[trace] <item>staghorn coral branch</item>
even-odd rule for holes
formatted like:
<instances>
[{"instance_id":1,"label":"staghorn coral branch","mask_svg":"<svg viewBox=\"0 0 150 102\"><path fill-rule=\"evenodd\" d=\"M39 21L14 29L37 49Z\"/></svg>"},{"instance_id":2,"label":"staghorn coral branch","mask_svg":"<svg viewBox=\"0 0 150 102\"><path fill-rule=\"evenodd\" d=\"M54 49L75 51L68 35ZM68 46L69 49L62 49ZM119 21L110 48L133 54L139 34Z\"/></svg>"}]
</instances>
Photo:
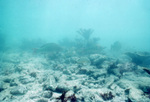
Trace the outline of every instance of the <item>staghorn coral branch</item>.
<instances>
[{"instance_id":1,"label":"staghorn coral branch","mask_svg":"<svg viewBox=\"0 0 150 102\"><path fill-rule=\"evenodd\" d=\"M92 29L81 29L77 31L85 40L89 40L90 37L94 30Z\"/></svg>"}]
</instances>

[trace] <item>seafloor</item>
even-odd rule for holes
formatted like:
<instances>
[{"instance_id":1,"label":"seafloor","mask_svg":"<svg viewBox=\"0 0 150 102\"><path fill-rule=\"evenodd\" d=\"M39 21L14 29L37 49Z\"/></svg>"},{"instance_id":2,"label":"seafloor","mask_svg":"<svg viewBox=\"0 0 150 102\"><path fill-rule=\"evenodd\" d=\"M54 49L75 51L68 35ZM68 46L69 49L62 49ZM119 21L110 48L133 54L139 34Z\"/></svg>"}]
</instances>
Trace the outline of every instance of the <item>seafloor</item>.
<instances>
[{"instance_id":1,"label":"seafloor","mask_svg":"<svg viewBox=\"0 0 150 102\"><path fill-rule=\"evenodd\" d=\"M59 52L56 58L50 59L52 58L47 58L45 54L40 54L30 51L26 51L10 50L12 51L0 52L1 59L0 57L0 102L106 102L104 101L111 102L150 102L150 77L149 73L144 70L145 66L135 64L130 60L129 56L123 54L118 58L113 57L106 54L92 54L80 56L75 54L75 51L67 50L63 52Z\"/></svg>"}]
</instances>

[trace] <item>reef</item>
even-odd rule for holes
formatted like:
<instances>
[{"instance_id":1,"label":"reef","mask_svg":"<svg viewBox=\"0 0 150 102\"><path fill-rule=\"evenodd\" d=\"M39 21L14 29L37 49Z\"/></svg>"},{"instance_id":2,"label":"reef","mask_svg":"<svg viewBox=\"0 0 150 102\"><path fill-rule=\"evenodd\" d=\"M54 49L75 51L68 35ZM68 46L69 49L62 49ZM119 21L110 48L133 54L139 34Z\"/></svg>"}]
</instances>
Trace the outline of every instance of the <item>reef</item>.
<instances>
[{"instance_id":1,"label":"reef","mask_svg":"<svg viewBox=\"0 0 150 102\"><path fill-rule=\"evenodd\" d=\"M140 52L134 53L135 52L120 53L122 56L115 57L112 53L112 55L100 46L99 39L97 38L92 38L92 35L95 31L91 29L85 29L83 30L79 30L78 34L80 35L79 39L70 40L63 43L64 39L61 43L63 44L50 43L46 43L37 48L35 52L32 51L31 46L24 46L30 48L26 48L18 50L14 49L12 52L12 49L4 53L0 51L0 55L2 55L0 62L0 101L9 102L59 102L104 102L108 101L117 102L150 102L150 89L149 85L150 81L149 73L150 75L149 64L149 53ZM113 51L120 52L122 47L119 42L115 42L108 51L112 52ZM29 41L27 45L33 43ZM67 43L69 45L62 46ZM148 67L142 67L146 65Z\"/></svg>"}]
</instances>

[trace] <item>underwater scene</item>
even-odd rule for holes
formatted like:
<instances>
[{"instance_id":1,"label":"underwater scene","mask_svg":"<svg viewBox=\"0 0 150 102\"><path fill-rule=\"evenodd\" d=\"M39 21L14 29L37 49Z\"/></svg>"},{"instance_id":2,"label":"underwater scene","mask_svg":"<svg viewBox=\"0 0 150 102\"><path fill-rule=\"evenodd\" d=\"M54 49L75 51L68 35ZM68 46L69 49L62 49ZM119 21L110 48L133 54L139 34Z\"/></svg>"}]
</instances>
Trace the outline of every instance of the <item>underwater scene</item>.
<instances>
[{"instance_id":1,"label":"underwater scene","mask_svg":"<svg viewBox=\"0 0 150 102\"><path fill-rule=\"evenodd\" d=\"M0 0L0 102L150 102L150 0Z\"/></svg>"}]
</instances>

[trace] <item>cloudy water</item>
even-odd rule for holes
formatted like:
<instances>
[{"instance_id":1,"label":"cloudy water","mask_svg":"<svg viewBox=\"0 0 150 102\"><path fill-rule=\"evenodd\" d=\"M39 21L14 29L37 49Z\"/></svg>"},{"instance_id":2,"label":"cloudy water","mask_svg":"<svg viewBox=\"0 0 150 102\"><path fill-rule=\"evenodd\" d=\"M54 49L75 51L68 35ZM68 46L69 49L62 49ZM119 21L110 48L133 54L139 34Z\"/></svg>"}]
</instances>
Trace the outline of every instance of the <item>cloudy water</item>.
<instances>
[{"instance_id":1,"label":"cloudy water","mask_svg":"<svg viewBox=\"0 0 150 102\"><path fill-rule=\"evenodd\" d=\"M0 0L0 102L150 102L150 0Z\"/></svg>"},{"instance_id":2,"label":"cloudy water","mask_svg":"<svg viewBox=\"0 0 150 102\"><path fill-rule=\"evenodd\" d=\"M2 37L1 39L6 39L6 42L9 42L9 47L13 43L17 44L18 43L22 43L23 39L29 40L36 39L42 39L48 42L57 42L62 39L67 37L69 39L74 39L78 36L80 37L76 30L83 29L93 29L94 31L90 37L100 37L100 44L108 48L116 41L118 41L124 45L134 49L143 50L149 51L150 49L149 43L150 43L150 13L149 0L108 0L110 1L102 0L64 0L43 0L45 1L39 0L22 0L24 1L16 0L0 0L0 29L1 35L3 34L4 38Z\"/></svg>"}]
</instances>

